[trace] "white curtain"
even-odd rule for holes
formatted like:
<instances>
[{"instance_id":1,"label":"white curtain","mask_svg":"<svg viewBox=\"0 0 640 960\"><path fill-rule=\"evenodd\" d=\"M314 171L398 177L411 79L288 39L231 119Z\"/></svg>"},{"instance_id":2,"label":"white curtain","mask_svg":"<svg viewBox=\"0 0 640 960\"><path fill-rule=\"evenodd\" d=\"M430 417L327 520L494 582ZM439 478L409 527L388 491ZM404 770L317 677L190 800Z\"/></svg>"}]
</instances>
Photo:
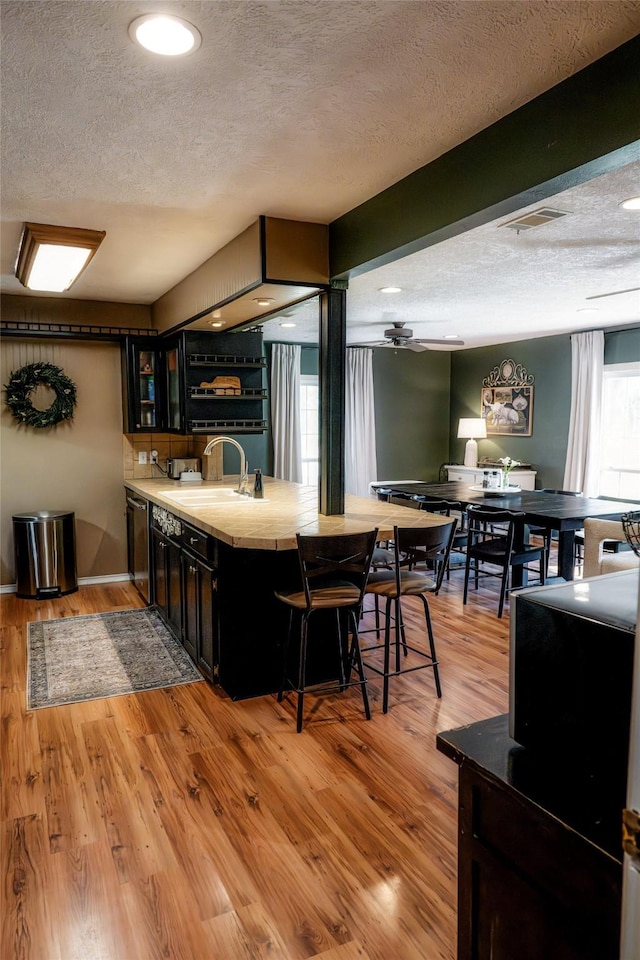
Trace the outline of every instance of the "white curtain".
<instances>
[{"instance_id":1,"label":"white curtain","mask_svg":"<svg viewBox=\"0 0 640 960\"><path fill-rule=\"evenodd\" d=\"M272 347L270 388L272 436L274 452L274 477L295 482L302 482L301 432L300 427L300 369L301 349L300 345L275 343Z\"/></svg>"},{"instance_id":2,"label":"white curtain","mask_svg":"<svg viewBox=\"0 0 640 960\"><path fill-rule=\"evenodd\" d=\"M600 414L602 395L604 356L604 334L602 330L571 335L572 369L571 409L565 471L563 485L564 489L582 491L585 496L598 496L600 468L599 462L601 421Z\"/></svg>"},{"instance_id":3,"label":"white curtain","mask_svg":"<svg viewBox=\"0 0 640 960\"><path fill-rule=\"evenodd\" d=\"M347 348L346 353L345 439L345 492L363 496L369 496L369 483L377 479L374 397L372 363L373 353L372 349L354 348Z\"/></svg>"}]
</instances>

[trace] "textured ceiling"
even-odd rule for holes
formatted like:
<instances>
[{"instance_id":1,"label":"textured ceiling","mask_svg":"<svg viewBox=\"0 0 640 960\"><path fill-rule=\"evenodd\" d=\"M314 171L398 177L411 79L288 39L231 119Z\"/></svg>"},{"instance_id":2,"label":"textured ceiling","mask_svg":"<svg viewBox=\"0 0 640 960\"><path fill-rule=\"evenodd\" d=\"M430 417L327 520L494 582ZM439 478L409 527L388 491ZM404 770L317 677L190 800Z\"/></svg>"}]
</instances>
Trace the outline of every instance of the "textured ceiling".
<instances>
[{"instance_id":1,"label":"textured ceiling","mask_svg":"<svg viewBox=\"0 0 640 960\"><path fill-rule=\"evenodd\" d=\"M2 32L2 291L24 294L12 273L23 220L57 223L107 230L101 250L70 294L74 298L151 303L261 215L328 223L636 35L640 29L640 3L626 0L504 0L500 2L379 0L167 2L80 0L3 0L0 8ZM518 282L518 255L524 249L542 290L555 286L558 268L566 278L571 250L576 254L587 291L640 285L627 282L638 220L615 221L610 203L639 190L637 170L626 170L637 179L633 191L619 180L604 200L594 180L590 209L522 235L493 233L489 245L475 243L471 233L391 266L352 280L349 293L350 339L375 339L390 319L419 319L427 326L416 335L437 336L435 321L473 341L462 325L468 319L466 302L447 272L459 259L468 278L494 273L482 294L495 295L497 271L504 265L509 283L500 296L516 323L522 304L538 298ZM138 14L152 11L181 14L197 25L204 39L196 54L175 60L154 58L128 40L127 26ZM391 281L408 287L406 301L380 302L377 288ZM548 307L543 304L538 322L548 324ZM553 253L543 264L542 249Z\"/></svg>"}]
</instances>

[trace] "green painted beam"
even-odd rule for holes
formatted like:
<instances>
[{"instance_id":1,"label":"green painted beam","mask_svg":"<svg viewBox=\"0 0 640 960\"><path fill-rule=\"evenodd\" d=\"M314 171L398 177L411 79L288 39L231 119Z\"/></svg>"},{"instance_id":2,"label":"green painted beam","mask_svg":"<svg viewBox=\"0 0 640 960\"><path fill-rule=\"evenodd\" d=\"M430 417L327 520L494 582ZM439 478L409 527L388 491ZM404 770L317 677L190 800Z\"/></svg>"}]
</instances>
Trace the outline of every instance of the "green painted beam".
<instances>
[{"instance_id":1,"label":"green painted beam","mask_svg":"<svg viewBox=\"0 0 640 960\"><path fill-rule=\"evenodd\" d=\"M640 37L639 35L453 149L334 221L330 226L330 270L333 278L354 276L417 251L519 209L640 158Z\"/></svg>"}]
</instances>

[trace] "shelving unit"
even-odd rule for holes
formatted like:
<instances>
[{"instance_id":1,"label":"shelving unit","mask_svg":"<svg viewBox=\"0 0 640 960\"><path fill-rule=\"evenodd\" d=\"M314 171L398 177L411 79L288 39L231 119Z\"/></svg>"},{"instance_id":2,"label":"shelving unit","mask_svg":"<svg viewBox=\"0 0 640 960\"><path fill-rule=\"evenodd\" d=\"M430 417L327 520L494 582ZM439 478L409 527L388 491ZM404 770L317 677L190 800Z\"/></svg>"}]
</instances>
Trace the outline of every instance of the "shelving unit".
<instances>
[{"instance_id":1,"label":"shelving unit","mask_svg":"<svg viewBox=\"0 0 640 960\"><path fill-rule=\"evenodd\" d=\"M168 340L157 341L152 345L128 338L123 354L125 365L123 369L125 432L129 433L159 430L184 434L264 433L269 427L264 414L264 402L269 398L263 379L267 364L262 352L262 334L255 331L233 334L186 331ZM234 375L234 386L212 386L217 376L229 377L232 370Z\"/></svg>"},{"instance_id":2,"label":"shelving unit","mask_svg":"<svg viewBox=\"0 0 640 960\"><path fill-rule=\"evenodd\" d=\"M186 428L189 433L246 433L262 433L269 427L264 415L263 405L268 396L263 381L263 372L266 368L266 359L262 354L262 335L259 331L234 334L187 333L183 335L185 383L185 416ZM217 376L228 376L232 370L238 376L239 386L202 386L205 370L207 383L212 384Z\"/></svg>"}]
</instances>

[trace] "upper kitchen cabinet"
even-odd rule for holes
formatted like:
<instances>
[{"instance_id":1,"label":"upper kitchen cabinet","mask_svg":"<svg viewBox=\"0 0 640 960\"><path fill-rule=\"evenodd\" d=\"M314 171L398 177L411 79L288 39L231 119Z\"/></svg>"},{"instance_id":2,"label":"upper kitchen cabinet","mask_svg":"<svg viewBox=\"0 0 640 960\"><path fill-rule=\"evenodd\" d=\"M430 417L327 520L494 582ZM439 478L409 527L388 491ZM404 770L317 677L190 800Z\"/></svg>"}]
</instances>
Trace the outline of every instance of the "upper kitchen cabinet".
<instances>
[{"instance_id":1,"label":"upper kitchen cabinet","mask_svg":"<svg viewBox=\"0 0 640 960\"><path fill-rule=\"evenodd\" d=\"M122 371L124 432L129 433L165 430L163 378L161 357L162 349L158 339L141 341L134 338L126 338L122 352L123 367Z\"/></svg>"},{"instance_id":2,"label":"upper kitchen cabinet","mask_svg":"<svg viewBox=\"0 0 640 960\"><path fill-rule=\"evenodd\" d=\"M253 331L226 334L191 332L184 332L181 339L184 389L183 420L185 432L213 434L263 433L267 428L264 406L267 396L265 381L266 360L263 354L262 333Z\"/></svg>"},{"instance_id":3,"label":"upper kitchen cabinet","mask_svg":"<svg viewBox=\"0 0 640 960\"><path fill-rule=\"evenodd\" d=\"M181 333L170 340L159 340L151 346L131 340L126 343L123 355L125 359L124 384L124 431L128 433L161 431L185 434L263 433L267 428L264 405L267 398L265 383L266 360L263 354L262 333L253 331L224 334L194 331Z\"/></svg>"}]
</instances>

